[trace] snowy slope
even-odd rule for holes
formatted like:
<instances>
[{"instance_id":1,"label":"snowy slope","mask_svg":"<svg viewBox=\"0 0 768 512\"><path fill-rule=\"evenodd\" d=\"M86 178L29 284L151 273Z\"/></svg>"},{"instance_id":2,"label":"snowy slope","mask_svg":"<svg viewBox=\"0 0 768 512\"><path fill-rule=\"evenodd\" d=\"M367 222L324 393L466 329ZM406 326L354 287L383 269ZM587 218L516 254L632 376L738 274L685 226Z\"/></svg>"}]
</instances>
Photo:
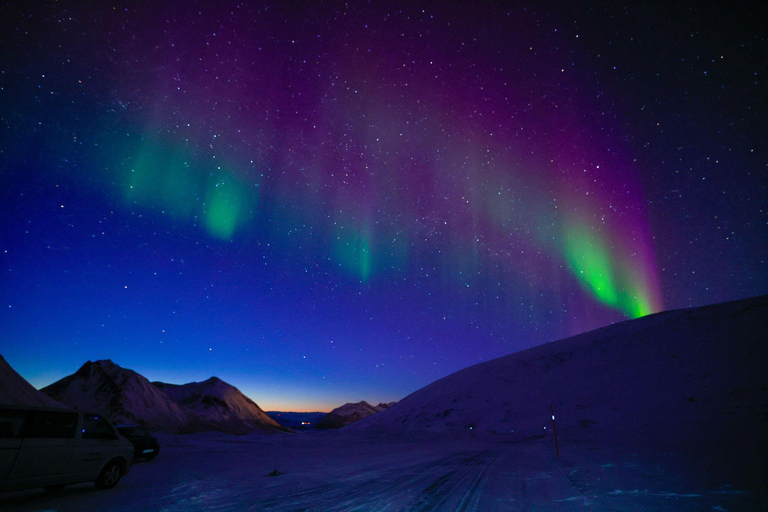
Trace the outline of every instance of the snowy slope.
<instances>
[{"instance_id":1,"label":"snowy slope","mask_svg":"<svg viewBox=\"0 0 768 512\"><path fill-rule=\"evenodd\" d=\"M37 390L22 377L8 364L4 358L0 355L0 404L9 405L42 406L57 406L61 407L62 405L45 394Z\"/></svg>"},{"instance_id":2,"label":"snowy slope","mask_svg":"<svg viewBox=\"0 0 768 512\"><path fill-rule=\"evenodd\" d=\"M349 429L391 432L475 430L526 436L544 435L551 427L550 404L554 405L559 436L616 445L690 448L701 447L726 453L767 452L768 417L768 296L712 306L667 312L625 322L486 362L460 371L435 382L403 399L390 409L352 425Z\"/></svg>"},{"instance_id":3,"label":"snowy slope","mask_svg":"<svg viewBox=\"0 0 768 512\"><path fill-rule=\"evenodd\" d=\"M234 434L244 434L255 430L268 431L285 431L288 430L271 418L252 401L244 395L235 387L215 377L202 382L193 382L182 385L177 385L158 382L152 384L163 392L182 407L191 411L198 417L199 429L212 430Z\"/></svg>"},{"instance_id":4,"label":"snowy slope","mask_svg":"<svg viewBox=\"0 0 768 512\"><path fill-rule=\"evenodd\" d=\"M47 395L69 406L100 411L108 415L113 421L144 424L158 429L181 432L187 430L195 418L149 382L146 378L131 370L122 368L108 359L94 362L88 361L74 374L64 378L42 389Z\"/></svg>"},{"instance_id":5,"label":"snowy slope","mask_svg":"<svg viewBox=\"0 0 768 512\"><path fill-rule=\"evenodd\" d=\"M324 418L315 425L315 428L327 429L330 428L340 428L387 409L392 406L395 402L387 404L381 403L375 407L364 401L356 403L347 403L333 410Z\"/></svg>"}]
</instances>

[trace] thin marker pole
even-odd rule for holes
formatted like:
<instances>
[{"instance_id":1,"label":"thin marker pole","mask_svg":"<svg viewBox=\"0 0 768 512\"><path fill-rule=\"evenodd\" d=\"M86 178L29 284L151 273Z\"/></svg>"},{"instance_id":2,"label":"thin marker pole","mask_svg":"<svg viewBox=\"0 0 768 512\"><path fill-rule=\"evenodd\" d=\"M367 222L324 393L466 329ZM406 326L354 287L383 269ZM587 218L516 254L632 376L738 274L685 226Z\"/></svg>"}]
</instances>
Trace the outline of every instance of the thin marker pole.
<instances>
[{"instance_id":1,"label":"thin marker pole","mask_svg":"<svg viewBox=\"0 0 768 512\"><path fill-rule=\"evenodd\" d=\"M554 405L550 404L553 426L554 438L556 450L556 454L559 459L559 449L558 445L556 428L554 410L553 411L553 406Z\"/></svg>"}]
</instances>

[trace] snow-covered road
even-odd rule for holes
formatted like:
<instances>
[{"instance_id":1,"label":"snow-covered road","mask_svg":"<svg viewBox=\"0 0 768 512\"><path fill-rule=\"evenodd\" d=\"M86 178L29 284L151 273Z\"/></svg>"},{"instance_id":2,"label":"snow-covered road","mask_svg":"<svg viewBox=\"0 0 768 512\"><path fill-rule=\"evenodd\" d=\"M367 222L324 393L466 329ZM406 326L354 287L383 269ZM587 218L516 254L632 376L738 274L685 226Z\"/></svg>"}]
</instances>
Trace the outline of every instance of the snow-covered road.
<instances>
[{"instance_id":1,"label":"snow-covered road","mask_svg":"<svg viewBox=\"0 0 768 512\"><path fill-rule=\"evenodd\" d=\"M551 439L480 438L475 436L400 438L353 435L342 432L312 432L303 434L235 437L213 434L162 438L163 448L159 457L151 462L138 462L114 490L99 491L89 484L71 486L52 494L39 490L0 494L0 508L4 511L126 511L234 511L251 510L286 511L307 510L328 511L411 510L416 511L613 510L750 510L765 505L765 497L722 481L703 481L679 458L653 459L633 454L620 455L592 446L566 446L562 457L556 459Z\"/></svg>"},{"instance_id":2,"label":"snow-covered road","mask_svg":"<svg viewBox=\"0 0 768 512\"><path fill-rule=\"evenodd\" d=\"M409 462L397 467L379 467L359 468L357 474L340 481L286 494L278 494L263 502L264 508L272 510L294 510L313 507L331 511L358 510L372 509L377 510L394 510L406 508L413 510L476 510L476 504L483 491L488 472L502 455L497 451L486 450L461 452L414 463Z\"/></svg>"}]
</instances>

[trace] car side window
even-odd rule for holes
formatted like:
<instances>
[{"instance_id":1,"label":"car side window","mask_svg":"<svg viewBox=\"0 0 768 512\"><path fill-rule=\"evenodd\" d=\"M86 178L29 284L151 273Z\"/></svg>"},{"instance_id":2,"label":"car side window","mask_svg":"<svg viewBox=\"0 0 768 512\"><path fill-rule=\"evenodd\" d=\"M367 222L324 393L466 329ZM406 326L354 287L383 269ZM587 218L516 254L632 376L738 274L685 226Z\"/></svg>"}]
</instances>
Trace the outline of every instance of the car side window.
<instances>
[{"instance_id":1,"label":"car side window","mask_svg":"<svg viewBox=\"0 0 768 512\"><path fill-rule=\"evenodd\" d=\"M0 410L0 438L17 438L21 437L22 428L26 414L24 411L16 410Z\"/></svg>"},{"instance_id":2,"label":"car side window","mask_svg":"<svg viewBox=\"0 0 768 512\"><path fill-rule=\"evenodd\" d=\"M85 415L83 424L82 435L83 439L113 439L115 435L111 425L105 418L93 415Z\"/></svg>"},{"instance_id":3,"label":"car side window","mask_svg":"<svg viewBox=\"0 0 768 512\"><path fill-rule=\"evenodd\" d=\"M31 418L29 418L25 436L31 438L74 438L77 426L78 414L76 413L48 411L34 411L30 413Z\"/></svg>"}]
</instances>

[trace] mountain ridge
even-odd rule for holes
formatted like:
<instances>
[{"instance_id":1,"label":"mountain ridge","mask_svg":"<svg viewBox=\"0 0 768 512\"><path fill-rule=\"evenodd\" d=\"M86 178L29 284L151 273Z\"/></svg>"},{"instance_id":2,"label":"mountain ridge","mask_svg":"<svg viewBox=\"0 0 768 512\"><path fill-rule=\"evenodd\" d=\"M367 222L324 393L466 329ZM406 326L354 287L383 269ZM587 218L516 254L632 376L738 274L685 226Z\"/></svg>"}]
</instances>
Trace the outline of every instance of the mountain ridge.
<instances>
[{"instance_id":1,"label":"mountain ridge","mask_svg":"<svg viewBox=\"0 0 768 512\"><path fill-rule=\"evenodd\" d=\"M109 415L113 421L125 423L138 423L162 430L185 432L195 418L155 387L144 377L132 370L123 368L114 363L110 359L94 361L87 361L73 374L42 388L42 392L68 406L99 411Z\"/></svg>"},{"instance_id":2,"label":"mountain ridge","mask_svg":"<svg viewBox=\"0 0 768 512\"><path fill-rule=\"evenodd\" d=\"M330 429L341 428L387 409L397 402L384 403L380 403L376 406L371 405L365 401L354 403L347 403L333 410L329 413L321 420L315 424L314 428L321 429Z\"/></svg>"},{"instance_id":3,"label":"mountain ridge","mask_svg":"<svg viewBox=\"0 0 768 512\"><path fill-rule=\"evenodd\" d=\"M156 429L179 433L188 433L204 431L217 431L230 434L244 434L256 431L283 432L290 431L267 416L259 407L236 388L214 376L204 382L179 385L160 383L151 383L143 376L132 370L121 367L109 359L85 362L75 373L41 389L42 393L66 406L103 412L112 420L121 423L135 423Z\"/></svg>"},{"instance_id":4,"label":"mountain ridge","mask_svg":"<svg viewBox=\"0 0 768 512\"><path fill-rule=\"evenodd\" d=\"M202 382L192 382L180 385L158 382L151 383L156 387L168 395L172 400L195 413L202 425L210 425L214 429L222 432L236 434L244 434L255 430L268 431L291 431L270 417L254 402L235 387L216 377L212 377Z\"/></svg>"}]
</instances>

